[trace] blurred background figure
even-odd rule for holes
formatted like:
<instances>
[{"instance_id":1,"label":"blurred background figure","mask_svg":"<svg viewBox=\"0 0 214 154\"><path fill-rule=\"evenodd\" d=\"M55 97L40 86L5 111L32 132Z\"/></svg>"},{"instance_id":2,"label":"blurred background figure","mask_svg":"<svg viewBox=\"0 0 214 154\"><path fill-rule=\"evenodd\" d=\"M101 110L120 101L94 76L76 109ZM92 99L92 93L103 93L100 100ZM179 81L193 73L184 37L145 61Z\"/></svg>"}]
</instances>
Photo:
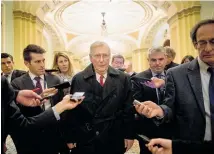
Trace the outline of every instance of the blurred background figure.
<instances>
[{"instance_id":1,"label":"blurred background figure","mask_svg":"<svg viewBox=\"0 0 214 154\"><path fill-rule=\"evenodd\" d=\"M174 58L175 60L176 52L174 51L175 50L167 46L165 48L164 46L166 53L167 59L167 63L165 67L165 70L169 70L167 69L180 65L178 64L173 62Z\"/></svg>"},{"instance_id":2,"label":"blurred background figure","mask_svg":"<svg viewBox=\"0 0 214 154\"><path fill-rule=\"evenodd\" d=\"M59 52L55 54L54 58L53 65L52 69L57 69L60 71L55 74L56 75L61 78L63 82L67 81L71 81L71 80L73 76L73 67L71 61L66 53L62 52Z\"/></svg>"},{"instance_id":3,"label":"blurred background figure","mask_svg":"<svg viewBox=\"0 0 214 154\"><path fill-rule=\"evenodd\" d=\"M1 67L2 73L1 75L5 76L7 79L9 83L14 79L21 76L27 72L20 70L14 70L14 63L13 58L10 54L6 53L1 53Z\"/></svg>"},{"instance_id":4,"label":"blurred background figure","mask_svg":"<svg viewBox=\"0 0 214 154\"><path fill-rule=\"evenodd\" d=\"M181 64L190 62L191 61L195 58L194 57L190 55L187 55L182 59Z\"/></svg>"},{"instance_id":5,"label":"blurred background figure","mask_svg":"<svg viewBox=\"0 0 214 154\"><path fill-rule=\"evenodd\" d=\"M133 76L136 75L136 72L133 71L132 66L132 62L130 61L126 61L124 66L126 73L130 75L131 78Z\"/></svg>"},{"instance_id":6,"label":"blurred background figure","mask_svg":"<svg viewBox=\"0 0 214 154\"><path fill-rule=\"evenodd\" d=\"M122 70L125 71L124 66L124 64L125 60L123 56L119 54L115 55L113 55L112 58L112 62L111 63L112 67L116 69L120 69L122 72Z\"/></svg>"}]
</instances>

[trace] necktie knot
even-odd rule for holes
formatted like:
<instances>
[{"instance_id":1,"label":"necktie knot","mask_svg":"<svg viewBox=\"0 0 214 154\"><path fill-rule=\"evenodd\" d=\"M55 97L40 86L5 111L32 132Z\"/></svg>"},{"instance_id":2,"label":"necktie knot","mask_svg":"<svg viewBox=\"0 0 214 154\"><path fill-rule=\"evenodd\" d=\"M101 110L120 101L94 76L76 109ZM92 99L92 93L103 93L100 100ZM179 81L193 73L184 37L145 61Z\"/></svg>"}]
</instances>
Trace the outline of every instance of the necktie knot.
<instances>
[{"instance_id":1,"label":"necktie knot","mask_svg":"<svg viewBox=\"0 0 214 154\"><path fill-rule=\"evenodd\" d=\"M7 79L9 75L7 74L4 75Z\"/></svg>"},{"instance_id":2,"label":"necktie knot","mask_svg":"<svg viewBox=\"0 0 214 154\"><path fill-rule=\"evenodd\" d=\"M165 77L165 76L161 74L159 74L155 75L155 76L160 79L164 79Z\"/></svg>"},{"instance_id":3,"label":"necktie knot","mask_svg":"<svg viewBox=\"0 0 214 154\"><path fill-rule=\"evenodd\" d=\"M41 78L39 77L35 77L34 80L37 80L35 81L39 82Z\"/></svg>"}]
</instances>

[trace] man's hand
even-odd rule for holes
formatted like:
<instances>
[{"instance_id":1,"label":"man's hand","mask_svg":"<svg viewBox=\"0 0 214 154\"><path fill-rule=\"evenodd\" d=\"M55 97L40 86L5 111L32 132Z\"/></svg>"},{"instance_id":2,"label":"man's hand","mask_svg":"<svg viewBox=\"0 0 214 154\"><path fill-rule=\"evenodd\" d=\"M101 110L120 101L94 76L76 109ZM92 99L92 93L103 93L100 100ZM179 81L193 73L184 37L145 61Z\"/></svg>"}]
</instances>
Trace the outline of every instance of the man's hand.
<instances>
[{"instance_id":1,"label":"man's hand","mask_svg":"<svg viewBox=\"0 0 214 154\"><path fill-rule=\"evenodd\" d=\"M133 146L134 140L126 139L124 140L126 151L126 152Z\"/></svg>"},{"instance_id":2,"label":"man's hand","mask_svg":"<svg viewBox=\"0 0 214 154\"><path fill-rule=\"evenodd\" d=\"M20 90L18 93L17 98L16 96L16 101L25 106L36 107L34 106L38 106L42 103L40 101L41 97L42 96L40 96L31 90Z\"/></svg>"},{"instance_id":3,"label":"man's hand","mask_svg":"<svg viewBox=\"0 0 214 154\"><path fill-rule=\"evenodd\" d=\"M71 149L75 148L76 147L76 143L67 143L68 148Z\"/></svg>"},{"instance_id":4,"label":"man's hand","mask_svg":"<svg viewBox=\"0 0 214 154\"><path fill-rule=\"evenodd\" d=\"M82 102L84 98L84 96L79 100L81 101L71 101L70 99L71 95L66 95L63 99L62 101L55 105L56 112L58 112L60 114L66 110L70 110L74 108Z\"/></svg>"},{"instance_id":5,"label":"man's hand","mask_svg":"<svg viewBox=\"0 0 214 154\"><path fill-rule=\"evenodd\" d=\"M152 76L151 81L144 82L144 86L145 85L152 88L159 88L164 86L165 85L165 81L162 79L160 79L156 77L153 77Z\"/></svg>"},{"instance_id":6,"label":"man's hand","mask_svg":"<svg viewBox=\"0 0 214 154\"><path fill-rule=\"evenodd\" d=\"M163 139L159 138L160 139L153 139L146 145L148 148L152 153L153 154L172 154L172 141L167 139ZM154 145L160 145L161 147L159 148L156 146Z\"/></svg>"},{"instance_id":7,"label":"man's hand","mask_svg":"<svg viewBox=\"0 0 214 154\"><path fill-rule=\"evenodd\" d=\"M40 94L42 98L50 96L54 96L58 91L58 89L53 88L49 88L47 89L46 89Z\"/></svg>"},{"instance_id":8,"label":"man's hand","mask_svg":"<svg viewBox=\"0 0 214 154\"><path fill-rule=\"evenodd\" d=\"M163 117L164 115L164 113L161 107L153 102L151 101L146 101L141 104L139 104L135 105L135 108L138 113L143 115L147 117L148 118L152 118L157 116L158 117Z\"/></svg>"}]
</instances>

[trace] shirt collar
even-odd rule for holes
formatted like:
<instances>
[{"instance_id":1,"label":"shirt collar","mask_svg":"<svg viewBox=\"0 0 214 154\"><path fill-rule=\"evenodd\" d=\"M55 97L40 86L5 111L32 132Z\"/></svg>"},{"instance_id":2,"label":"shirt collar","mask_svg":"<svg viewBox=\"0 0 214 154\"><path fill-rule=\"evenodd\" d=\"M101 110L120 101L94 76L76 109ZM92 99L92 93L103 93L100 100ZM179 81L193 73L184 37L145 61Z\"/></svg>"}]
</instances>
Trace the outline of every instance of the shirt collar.
<instances>
[{"instance_id":1,"label":"shirt collar","mask_svg":"<svg viewBox=\"0 0 214 154\"><path fill-rule=\"evenodd\" d=\"M160 75L156 73L152 71L151 70L152 74L153 77L158 75ZM163 72L161 73L159 74L165 77L165 74L163 70Z\"/></svg>"},{"instance_id":2,"label":"shirt collar","mask_svg":"<svg viewBox=\"0 0 214 154\"><path fill-rule=\"evenodd\" d=\"M4 77L6 74L8 76L12 76L13 70L8 74L3 73Z\"/></svg>"},{"instance_id":3,"label":"shirt collar","mask_svg":"<svg viewBox=\"0 0 214 154\"><path fill-rule=\"evenodd\" d=\"M203 62L200 58L201 57L198 57L198 61L200 69L201 70L208 72L207 71L207 70L210 66Z\"/></svg>"},{"instance_id":4,"label":"shirt collar","mask_svg":"<svg viewBox=\"0 0 214 154\"><path fill-rule=\"evenodd\" d=\"M96 78L98 78L99 79L101 75L97 73L96 74ZM107 77L107 73L106 73L103 75L105 80Z\"/></svg>"},{"instance_id":5,"label":"shirt collar","mask_svg":"<svg viewBox=\"0 0 214 154\"><path fill-rule=\"evenodd\" d=\"M29 71L29 75L32 81L33 80L34 80L35 77L38 77L38 76L36 76L36 75ZM41 75L39 76L42 80L44 80L44 75Z\"/></svg>"}]
</instances>

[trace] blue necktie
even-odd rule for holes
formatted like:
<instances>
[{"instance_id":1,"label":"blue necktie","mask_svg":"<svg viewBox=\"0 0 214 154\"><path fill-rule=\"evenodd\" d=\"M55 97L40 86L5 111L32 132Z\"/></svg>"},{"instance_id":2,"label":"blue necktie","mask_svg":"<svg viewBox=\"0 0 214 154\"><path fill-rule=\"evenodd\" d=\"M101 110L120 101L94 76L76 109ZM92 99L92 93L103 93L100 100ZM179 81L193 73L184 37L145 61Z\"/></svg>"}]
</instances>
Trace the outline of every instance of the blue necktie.
<instances>
[{"instance_id":1,"label":"blue necktie","mask_svg":"<svg viewBox=\"0 0 214 154\"><path fill-rule=\"evenodd\" d=\"M212 137L213 142L214 140L214 68L209 67L208 69L208 73L209 71L211 75L209 85L209 92L210 106L211 120Z\"/></svg>"}]
</instances>

